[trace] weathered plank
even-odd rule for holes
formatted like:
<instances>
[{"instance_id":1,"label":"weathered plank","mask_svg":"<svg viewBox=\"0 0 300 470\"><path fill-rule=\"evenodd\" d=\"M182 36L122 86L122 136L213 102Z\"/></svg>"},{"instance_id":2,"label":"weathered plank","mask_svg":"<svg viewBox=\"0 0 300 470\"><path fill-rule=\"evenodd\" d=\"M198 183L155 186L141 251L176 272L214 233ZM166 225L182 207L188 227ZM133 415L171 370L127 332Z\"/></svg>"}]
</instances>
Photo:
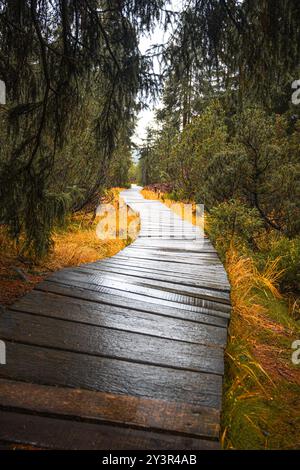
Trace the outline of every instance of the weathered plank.
<instances>
[{"instance_id":1,"label":"weathered plank","mask_svg":"<svg viewBox=\"0 0 300 470\"><path fill-rule=\"evenodd\" d=\"M184 450L219 449L219 443L212 441L181 436L159 433L154 432L115 426L80 422L12 412L0 411L0 440L13 443L25 443L36 447L50 449L75 450L122 450L126 449L143 450L171 450L175 448L179 450Z\"/></svg>"},{"instance_id":2,"label":"weathered plank","mask_svg":"<svg viewBox=\"0 0 300 470\"><path fill-rule=\"evenodd\" d=\"M137 309L141 311L166 315L187 320L202 322L204 321L204 315L206 315L208 323L215 324L216 318L221 321L223 325L227 325L230 314L229 313L216 310L210 307L199 307L182 308L182 305L149 297L143 300L143 296L139 295L131 294L131 296L122 296L119 292L111 293L100 292L89 288L85 283L81 284L75 285L44 281L37 286L36 289L47 293L50 292L58 294L86 300L90 300L101 303L111 305Z\"/></svg>"},{"instance_id":3,"label":"weathered plank","mask_svg":"<svg viewBox=\"0 0 300 470\"><path fill-rule=\"evenodd\" d=\"M148 260L152 262L158 261L160 263L171 263L177 266L178 264L183 266L186 270L193 266L197 267L198 270L201 266L204 273L223 273L220 264L219 260L216 256L214 257L208 256L205 258L202 256L201 258L195 259L195 257L184 257L172 256L168 255L164 256L160 253L159 255L154 255L150 253L146 252L139 253L137 250L130 252L122 252L114 257L115 261L122 260L135 259L140 260Z\"/></svg>"},{"instance_id":4,"label":"weathered plank","mask_svg":"<svg viewBox=\"0 0 300 470\"><path fill-rule=\"evenodd\" d=\"M221 403L222 376L217 375L142 364L118 359L99 357L85 354L15 343L6 341L8 363L0 369L0 377L4 378L49 385L57 385L141 397L158 399L218 408Z\"/></svg>"},{"instance_id":5,"label":"weathered plank","mask_svg":"<svg viewBox=\"0 0 300 470\"><path fill-rule=\"evenodd\" d=\"M215 285L221 284L221 287L225 287L228 288L228 282L225 274L220 271L219 273L214 273L214 277L208 272L203 272L199 267L195 266L191 266L187 269L186 267L179 264L171 263L149 260L131 259L120 259L116 260L113 258L111 258L101 261L101 265L113 266L123 266L128 267L141 268L145 270L156 271L160 271L174 275L175 273L179 275L183 275L185 277L192 278L205 279L211 282Z\"/></svg>"},{"instance_id":6,"label":"weathered plank","mask_svg":"<svg viewBox=\"0 0 300 470\"><path fill-rule=\"evenodd\" d=\"M79 279L75 275L58 278L55 276L51 276L48 281L40 284L39 289L43 289L46 285L49 291L49 283L56 283L77 288L83 288L89 291L93 291L102 294L111 296L112 298L117 295L129 299L133 302L136 300L145 301L151 303L168 306L181 309L200 313L202 308L206 309L213 312L217 311L219 316L226 318L230 318L230 305L210 300L187 296L157 289L151 289L129 284L127 285L121 284L117 286L111 283L111 287L108 287L86 281L83 276Z\"/></svg>"},{"instance_id":7,"label":"weathered plank","mask_svg":"<svg viewBox=\"0 0 300 470\"><path fill-rule=\"evenodd\" d=\"M220 411L216 409L190 405L185 403L180 403L105 393L87 390L48 386L0 379L0 407L24 411L71 418L75 415L82 420L99 423L108 422L158 431L173 432L189 435L195 437L204 437L212 439L218 439Z\"/></svg>"},{"instance_id":8,"label":"weathered plank","mask_svg":"<svg viewBox=\"0 0 300 470\"><path fill-rule=\"evenodd\" d=\"M145 201L136 188L122 194L128 204L141 215L141 233L136 241L112 258L55 273L0 316L0 337L6 341L7 364L0 368L0 444L5 448L10 444L24 443L39 448L86 449L219 449L218 441L224 367L224 350L230 313L230 288L226 274L214 249L202 230L183 220L159 201Z\"/></svg>"},{"instance_id":9,"label":"weathered plank","mask_svg":"<svg viewBox=\"0 0 300 470\"><path fill-rule=\"evenodd\" d=\"M137 276L131 277L127 275L118 274L110 272L103 272L91 267L81 267L72 269L72 274L83 275L87 277L89 282L108 286L118 285L115 283L124 284L132 284L138 286L143 286L147 288L156 288L178 294L212 300L223 303L230 304L230 297L228 292L204 288L201 286L186 285L182 283L171 282L168 280L160 280L154 279L150 280L142 276Z\"/></svg>"},{"instance_id":10,"label":"weathered plank","mask_svg":"<svg viewBox=\"0 0 300 470\"><path fill-rule=\"evenodd\" d=\"M166 270L153 269L141 265L137 266L128 264L128 265L119 263L117 264L109 263L109 260L106 260L101 263L91 263L88 265L82 265L81 268L90 268L94 270L106 272L124 274L129 277L132 276L143 277L144 279L157 280L165 280L174 284L180 284L186 286L198 286L217 291L229 293L230 291L226 284L222 284L210 279L205 278L200 275L198 276L185 273L170 272Z\"/></svg>"},{"instance_id":11,"label":"weathered plank","mask_svg":"<svg viewBox=\"0 0 300 470\"><path fill-rule=\"evenodd\" d=\"M186 321L178 318L171 318L146 312L90 302L91 301L80 300L65 296L64 299L64 309L61 308L61 296L50 293L46 294L38 291L34 291L12 306L14 310L27 312L48 317L62 319L90 325L100 326L139 333L147 334L164 338L193 343L202 344L224 345L226 340L227 329L210 325Z\"/></svg>"},{"instance_id":12,"label":"weathered plank","mask_svg":"<svg viewBox=\"0 0 300 470\"><path fill-rule=\"evenodd\" d=\"M208 372L219 374L223 374L223 350L219 347L213 347L212 342L207 336L207 342L202 345L136 333L82 324L18 312L8 311L2 314L2 320L0 326L0 335L1 339L27 344L50 347L56 349L85 353L90 355L128 360L139 363L156 365L180 369ZM226 345L223 337L222 347Z\"/></svg>"}]
</instances>

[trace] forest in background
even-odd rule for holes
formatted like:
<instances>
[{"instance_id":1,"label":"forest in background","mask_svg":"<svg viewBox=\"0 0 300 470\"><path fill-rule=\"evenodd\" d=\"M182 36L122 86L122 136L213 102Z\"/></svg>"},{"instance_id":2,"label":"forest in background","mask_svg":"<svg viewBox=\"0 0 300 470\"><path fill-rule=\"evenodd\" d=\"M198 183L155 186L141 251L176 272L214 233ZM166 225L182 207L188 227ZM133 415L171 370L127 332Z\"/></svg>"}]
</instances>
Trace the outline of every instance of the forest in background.
<instances>
[{"instance_id":1,"label":"forest in background","mask_svg":"<svg viewBox=\"0 0 300 470\"><path fill-rule=\"evenodd\" d=\"M299 262L300 258L300 109L298 103L300 93L291 88L300 75L299 34L300 4L292 0L271 2L267 1L249 2L201 2L192 2L183 13L165 52L170 65L167 69L161 106L156 113L156 127L149 128L140 156L138 171L141 184L168 183L170 198L204 204L210 227L210 234L223 259L233 241L243 253L252 253L261 265L280 257L279 268L284 271L280 286L287 291L300 292Z\"/></svg>"}]
</instances>

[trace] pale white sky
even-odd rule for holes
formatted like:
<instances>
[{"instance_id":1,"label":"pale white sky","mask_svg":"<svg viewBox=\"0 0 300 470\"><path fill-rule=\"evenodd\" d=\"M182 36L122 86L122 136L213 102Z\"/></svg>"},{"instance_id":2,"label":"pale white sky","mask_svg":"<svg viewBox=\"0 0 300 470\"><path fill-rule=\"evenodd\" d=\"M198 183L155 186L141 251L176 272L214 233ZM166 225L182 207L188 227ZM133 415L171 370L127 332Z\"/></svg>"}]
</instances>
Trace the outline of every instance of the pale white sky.
<instances>
[{"instance_id":1,"label":"pale white sky","mask_svg":"<svg viewBox=\"0 0 300 470\"><path fill-rule=\"evenodd\" d=\"M157 109L159 106L159 102L154 105L150 103L149 109L144 109L139 113L135 133L132 139L136 145L140 145L143 139L146 135L146 128L154 124L154 107ZM140 43L140 51L144 54L150 47L154 45L166 43L169 37L172 30L170 26L165 33L161 25L157 25L154 30L150 36L142 36ZM180 11L182 8L183 0L170 0L170 2L167 6L167 9L173 11ZM154 71L159 74L160 71L159 62L155 59L154 67Z\"/></svg>"}]
</instances>

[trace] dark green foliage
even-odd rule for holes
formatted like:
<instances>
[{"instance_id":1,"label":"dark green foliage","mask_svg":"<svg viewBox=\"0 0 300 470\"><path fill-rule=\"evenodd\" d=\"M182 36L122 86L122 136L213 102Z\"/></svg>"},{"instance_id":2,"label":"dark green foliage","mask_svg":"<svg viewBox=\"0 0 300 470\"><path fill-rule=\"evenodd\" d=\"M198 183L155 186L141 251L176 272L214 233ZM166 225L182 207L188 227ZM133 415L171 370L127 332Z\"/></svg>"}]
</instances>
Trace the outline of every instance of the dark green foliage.
<instances>
[{"instance_id":1,"label":"dark green foliage","mask_svg":"<svg viewBox=\"0 0 300 470\"><path fill-rule=\"evenodd\" d=\"M255 239L259 234L263 226L262 221L257 210L251 208L237 200L230 200L232 201L222 203L212 209L208 218L208 228L210 237L215 244L219 252L225 261L225 255L231 244L238 246L240 251L247 251L250 247L255 248Z\"/></svg>"},{"instance_id":2,"label":"dark green foliage","mask_svg":"<svg viewBox=\"0 0 300 470\"><path fill-rule=\"evenodd\" d=\"M236 140L244 156L245 164L241 180L241 188L244 192L248 204L256 208L264 221L268 226L292 236L299 232L300 228L299 222L299 209L295 203L300 194L300 175L296 155L292 155L287 152L286 141L280 134L280 122L276 122L275 116L269 116L259 108L249 108L236 117Z\"/></svg>"},{"instance_id":3,"label":"dark green foliage","mask_svg":"<svg viewBox=\"0 0 300 470\"><path fill-rule=\"evenodd\" d=\"M131 147L129 136L124 136L123 138L119 138L117 147L115 151L110 165L109 174L107 180L109 186L122 187L128 186L130 178L129 172L132 164Z\"/></svg>"},{"instance_id":4,"label":"dark green foliage","mask_svg":"<svg viewBox=\"0 0 300 470\"><path fill-rule=\"evenodd\" d=\"M211 209L218 204L223 201L231 200L235 197L241 197L242 180L245 173L245 160L243 155L238 148L229 149L220 153L216 153L208 162L204 181L196 194L198 203L205 197L207 207Z\"/></svg>"},{"instance_id":5,"label":"dark green foliage","mask_svg":"<svg viewBox=\"0 0 300 470\"><path fill-rule=\"evenodd\" d=\"M286 124L274 116L267 115L261 108L251 107L236 115L233 121L233 127L235 131L232 141L222 153L218 153L210 159L204 175L202 189L200 193L207 203L208 209L217 203L235 197L241 198L244 202L258 211L266 226L283 232L290 236L299 233L299 208L296 202L300 195L300 178L298 158L295 153L291 153L287 144L286 133ZM288 140L299 138L297 128L289 136ZM295 152L300 152L295 147Z\"/></svg>"},{"instance_id":6,"label":"dark green foliage","mask_svg":"<svg viewBox=\"0 0 300 470\"><path fill-rule=\"evenodd\" d=\"M226 116L219 103L214 100L200 115L195 118L173 137L167 158L162 150L164 143L164 128L156 133L156 137L147 151L147 159L141 159L140 164L151 179L146 182L169 181L173 183L177 193L184 199L192 199L205 204L208 211L220 203L234 199L239 199L247 206L256 210L266 229L272 229L292 237L300 233L299 199L300 195L300 145L300 133L298 124L290 127L288 115L282 117L267 114L261 107L255 106L247 108L230 118Z\"/></svg>"},{"instance_id":7,"label":"dark green foliage","mask_svg":"<svg viewBox=\"0 0 300 470\"><path fill-rule=\"evenodd\" d=\"M46 253L51 243L50 236L53 225L69 208L79 208L105 184L121 131L132 120L137 94L155 92L157 85L150 70L151 62L149 58L142 57L138 48L138 37L141 32L152 28L153 21L159 21L164 0L139 1L55 0L0 0L0 79L5 81L7 89L7 106L2 110L4 115L1 121L0 192L1 202L0 221L9 225L14 238L19 239L21 234L25 234L26 244L40 256Z\"/></svg>"},{"instance_id":8,"label":"dark green foliage","mask_svg":"<svg viewBox=\"0 0 300 470\"><path fill-rule=\"evenodd\" d=\"M158 149L156 148L156 144L155 140L156 134L152 129L147 129L147 136L144 143L143 147L140 148L139 161L139 181L144 187L151 183L160 180L162 171L161 166L161 156Z\"/></svg>"},{"instance_id":9,"label":"dark green foliage","mask_svg":"<svg viewBox=\"0 0 300 470\"><path fill-rule=\"evenodd\" d=\"M300 16L300 3L296 0L191 0L183 11L166 53L166 57L171 63L170 67L180 78L182 83L186 82L187 69L193 82L197 82L207 97L212 92L220 93L226 91L226 95L233 95L234 101L240 105L246 100L255 98L256 102L278 112L287 111L290 98L290 81L297 79L299 70L300 38L299 20ZM211 88L207 87L207 74L211 77Z\"/></svg>"},{"instance_id":10,"label":"dark green foliage","mask_svg":"<svg viewBox=\"0 0 300 470\"><path fill-rule=\"evenodd\" d=\"M287 292L300 293L300 272L299 268L300 264L300 238L299 236L293 239L289 239L286 237L277 237L270 243L268 243L258 258L258 261L264 265L265 259L272 261L278 258L278 269L283 271L280 280L281 289Z\"/></svg>"}]
</instances>

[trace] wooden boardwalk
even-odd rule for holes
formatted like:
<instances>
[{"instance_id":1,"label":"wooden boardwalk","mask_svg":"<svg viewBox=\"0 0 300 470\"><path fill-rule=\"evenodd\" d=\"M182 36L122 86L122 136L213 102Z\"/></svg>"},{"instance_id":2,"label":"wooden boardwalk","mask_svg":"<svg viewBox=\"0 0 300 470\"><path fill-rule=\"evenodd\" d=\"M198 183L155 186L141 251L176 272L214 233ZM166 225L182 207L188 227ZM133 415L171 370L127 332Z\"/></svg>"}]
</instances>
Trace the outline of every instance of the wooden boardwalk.
<instances>
[{"instance_id":1,"label":"wooden boardwalk","mask_svg":"<svg viewBox=\"0 0 300 470\"><path fill-rule=\"evenodd\" d=\"M224 351L230 314L229 284L223 267L209 240L199 240L199 229L183 221L160 202L146 200L139 194L138 187L123 192L124 200L141 215L141 231L137 240L112 258L55 273L14 304L10 310L0 314L0 339L6 342L7 365L0 365L0 443L24 443L43 448L82 449L161 449L214 449L219 447L219 431L224 365Z\"/></svg>"}]
</instances>

